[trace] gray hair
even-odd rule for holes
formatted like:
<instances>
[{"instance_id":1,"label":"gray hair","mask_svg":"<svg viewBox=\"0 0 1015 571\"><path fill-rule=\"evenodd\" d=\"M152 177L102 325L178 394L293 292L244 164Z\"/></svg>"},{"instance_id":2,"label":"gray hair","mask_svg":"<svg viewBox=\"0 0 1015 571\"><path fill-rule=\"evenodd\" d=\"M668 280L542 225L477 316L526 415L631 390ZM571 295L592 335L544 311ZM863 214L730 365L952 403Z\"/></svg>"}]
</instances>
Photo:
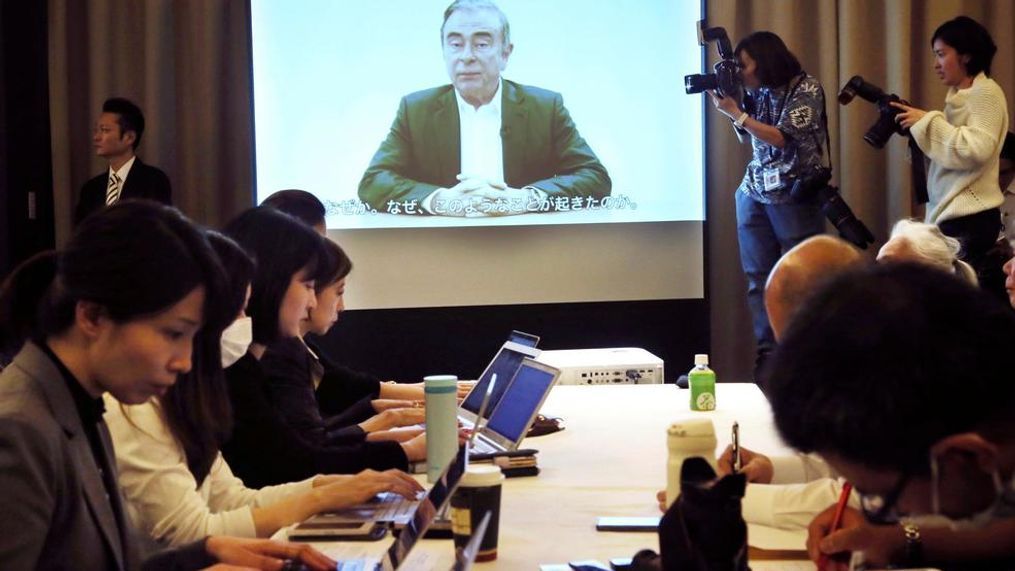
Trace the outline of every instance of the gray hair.
<instances>
[{"instance_id":1,"label":"gray hair","mask_svg":"<svg viewBox=\"0 0 1015 571\"><path fill-rule=\"evenodd\" d=\"M915 256L913 261L929 265L953 274L975 285L978 281L975 272L970 265L958 258L961 252L961 243L957 239L945 235L937 225L920 222L908 219L902 219L897 222L892 229L889 241L896 240L904 240L912 250Z\"/></svg>"},{"instance_id":2,"label":"gray hair","mask_svg":"<svg viewBox=\"0 0 1015 571\"><path fill-rule=\"evenodd\" d=\"M502 42L505 46L510 45L510 26L505 13L491 0L456 0L444 11L444 17L441 29L441 41L444 42L444 29L447 21L453 13L459 10L478 10L482 9L494 11L500 19L502 31Z\"/></svg>"}]
</instances>

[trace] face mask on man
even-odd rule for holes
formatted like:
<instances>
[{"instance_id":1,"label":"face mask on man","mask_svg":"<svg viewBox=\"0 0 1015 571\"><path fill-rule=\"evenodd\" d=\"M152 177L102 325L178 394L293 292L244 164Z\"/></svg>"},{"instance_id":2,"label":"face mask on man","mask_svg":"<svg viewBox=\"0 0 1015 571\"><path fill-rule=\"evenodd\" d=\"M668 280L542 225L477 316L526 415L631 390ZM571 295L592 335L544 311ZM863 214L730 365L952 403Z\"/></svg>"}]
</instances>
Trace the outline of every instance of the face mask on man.
<instances>
[{"instance_id":1,"label":"face mask on man","mask_svg":"<svg viewBox=\"0 0 1015 571\"><path fill-rule=\"evenodd\" d=\"M222 367L227 368L233 364L246 354L252 341L252 319L249 317L242 317L236 320L223 331L221 338L221 353Z\"/></svg>"},{"instance_id":2,"label":"face mask on man","mask_svg":"<svg viewBox=\"0 0 1015 571\"><path fill-rule=\"evenodd\" d=\"M1011 517L1015 516L1015 491L1010 483L1008 487L1004 487L999 471L995 469L992 474L992 478L995 491L995 499L984 509L976 513L968 515L962 518L951 518L941 513L939 484L940 470L936 455L932 455L930 460L931 474L932 513L924 515L907 517L909 521L921 526L947 527L954 530L965 530L982 528L996 519Z\"/></svg>"}]
</instances>

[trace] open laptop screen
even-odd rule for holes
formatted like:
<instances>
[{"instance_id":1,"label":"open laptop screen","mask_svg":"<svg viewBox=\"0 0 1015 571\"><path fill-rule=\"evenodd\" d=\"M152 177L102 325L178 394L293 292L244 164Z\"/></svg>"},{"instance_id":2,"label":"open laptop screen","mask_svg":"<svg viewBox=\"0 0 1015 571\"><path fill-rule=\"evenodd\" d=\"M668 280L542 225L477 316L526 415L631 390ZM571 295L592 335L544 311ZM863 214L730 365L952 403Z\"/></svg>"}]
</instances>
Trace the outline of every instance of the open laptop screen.
<instances>
[{"instance_id":1,"label":"open laptop screen","mask_svg":"<svg viewBox=\"0 0 1015 571\"><path fill-rule=\"evenodd\" d=\"M504 344L484 371L476 384L462 403L461 408L477 415L492 376L496 372L498 381L495 385L487 408L486 417L496 408L509 385L508 381L514 377L524 358L538 356L539 350L509 341Z\"/></svg>"},{"instance_id":2,"label":"open laptop screen","mask_svg":"<svg viewBox=\"0 0 1015 571\"><path fill-rule=\"evenodd\" d=\"M420 538L425 534L438 514L449 501L466 470L468 462L465 448L461 446L455 458L435 484L430 489L415 510L412 520L403 528L398 538L389 549L381 566L382 570L396 569L405 559L409 552Z\"/></svg>"},{"instance_id":3,"label":"open laptop screen","mask_svg":"<svg viewBox=\"0 0 1015 571\"><path fill-rule=\"evenodd\" d=\"M508 338L509 341L530 347L536 347L541 337L517 330L512 330L512 331Z\"/></svg>"},{"instance_id":4,"label":"open laptop screen","mask_svg":"<svg viewBox=\"0 0 1015 571\"><path fill-rule=\"evenodd\" d=\"M507 388L499 404L490 417L487 428L512 441L519 441L522 435L528 428L550 388L554 383L559 373L557 370L539 363L530 361L522 364L513 380Z\"/></svg>"}]
</instances>

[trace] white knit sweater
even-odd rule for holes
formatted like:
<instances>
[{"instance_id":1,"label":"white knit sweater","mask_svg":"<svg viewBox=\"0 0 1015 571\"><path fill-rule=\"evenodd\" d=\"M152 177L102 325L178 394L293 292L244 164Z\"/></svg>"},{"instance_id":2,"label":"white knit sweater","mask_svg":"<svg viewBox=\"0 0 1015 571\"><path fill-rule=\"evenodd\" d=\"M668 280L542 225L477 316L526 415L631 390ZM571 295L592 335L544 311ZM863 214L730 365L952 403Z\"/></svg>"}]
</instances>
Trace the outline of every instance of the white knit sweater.
<instances>
[{"instance_id":1,"label":"white knit sweater","mask_svg":"<svg viewBox=\"0 0 1015 571\"><path fill-rule=\"evenodd\" d=\"M959 90L953 87L948 92L944 111L930 111L910 128L910 133L920 148L931 161L927 180L929 199L926 218L927 223L935 223L984 211L1002 205L1003 196L998 184L999 156L1009 122L1005 94L995 81L980 72L969 88Z\"/></svg>"}]
</instances>

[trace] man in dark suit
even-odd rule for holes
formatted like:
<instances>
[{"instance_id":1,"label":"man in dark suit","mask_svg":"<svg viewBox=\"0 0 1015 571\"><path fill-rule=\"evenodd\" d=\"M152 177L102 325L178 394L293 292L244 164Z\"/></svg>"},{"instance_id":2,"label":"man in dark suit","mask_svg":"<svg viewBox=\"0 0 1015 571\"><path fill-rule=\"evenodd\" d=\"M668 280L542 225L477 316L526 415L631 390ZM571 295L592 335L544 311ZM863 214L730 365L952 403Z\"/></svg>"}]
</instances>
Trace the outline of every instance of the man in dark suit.
<instances>
[{"instance_id":1,"label":"man in dark suit","mask_svg":"<svg viewBox=\"0 0 1015 571\"><path fill-rule=\"evenodd\" d=\"M78 223L94 211L123 199L138 198L154 200L168 205L172 204L170 182L166 174L158 168L143 163L135 154L144 132L144 117L137 105L123 98L112 98L105 101L93 137L96 154L109 162L108 171L96 176L85 183L81 190L74 217L74 224Z\"/></svg>"},{"instance_id":2,"label":"man in dark suit","mask_svg":"<svg viewBox=\"0 0 1015 571\"><path fill-rule=\"evenodd\" d=\"M444 59L452 84L404 96L389 134L373 158L360 183L359 197L379 212L460 216L502 215L557 210L558 199L581 202L583 207L597 205L610 194L611 180L604 166L579 134L558 93L501 79L513 47L506 15L490 0L456 0L445 12L442 37Z\"/></svg>"}]
</instances>

